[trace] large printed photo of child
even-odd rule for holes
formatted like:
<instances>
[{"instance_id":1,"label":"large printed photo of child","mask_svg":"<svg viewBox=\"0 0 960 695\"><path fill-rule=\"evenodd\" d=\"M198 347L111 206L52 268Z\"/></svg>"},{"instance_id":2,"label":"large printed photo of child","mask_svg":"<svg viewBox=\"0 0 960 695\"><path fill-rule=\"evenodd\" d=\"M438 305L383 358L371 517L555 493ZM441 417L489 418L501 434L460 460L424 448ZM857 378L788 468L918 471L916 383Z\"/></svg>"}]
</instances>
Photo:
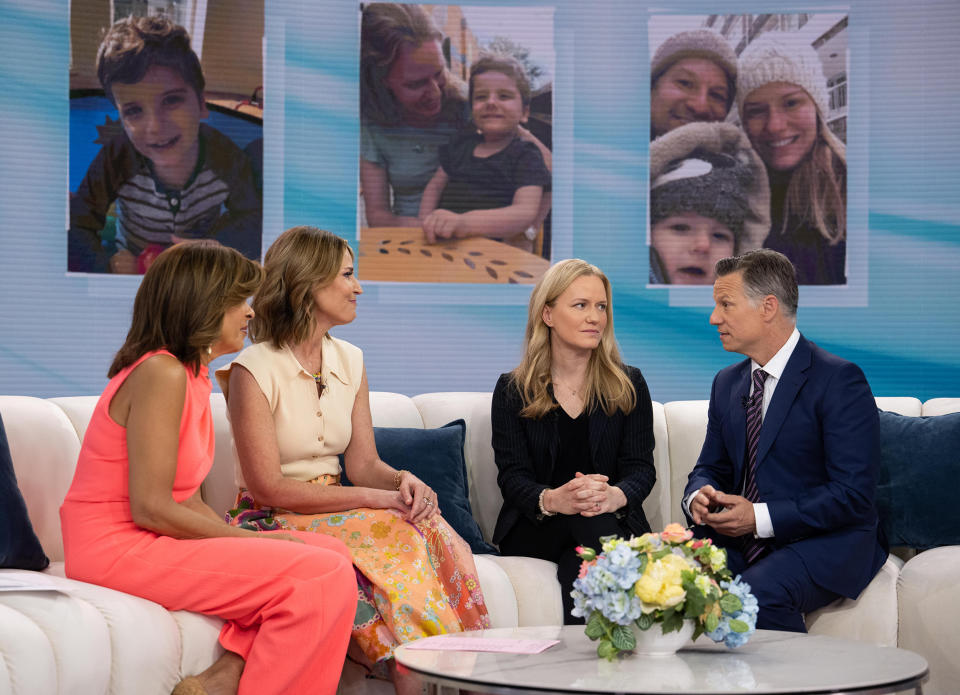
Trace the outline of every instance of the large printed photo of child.
<instances>
[{"instance_id":1,"label":"large printed photo of child","mask_svg":"<svg viewBox=\"0 0 960 695\"><path fill-rule=\"evenodd\" d=\"M761 247L779 251L793 261L800 285L845 285L847 281L846 149L847 123L847 14L794 14L748 15L651 15L648 27L651 51L649 228L650 285L713 284L713 265L718 258ZM735 160L717 157L692 142L701 137L713 138L703 126L709 125L734 129L727 140ZM662 217L666 199L673 212L681 211L691 219L682 222ZM750 165L734 175L727 165L737 159ZM675 192L684 178L688 197L681 201ZM755 208L760 194L766 198L763 211ZM766 228L758 230L756 219L765 219ZM737 145L732 144L738 129L742 137ZM745 209L736 200L751 201Z\"/></svg>"},{"instance_id":2,"label":"large printed photo of child","mask_svg":"<svg viewBox=\"0 0 960 695\"><path fill-rule=\"evenodd\" d=\"M431 282L535 282L549 263L551 243L551 200L553 72L553 8L489 7L372 3L361 6L359 212L361 271L367 279ZM438 259L434 278L428 259L454 258L454 254L436 250L455 239L475 257L491 257L498 265L482 267L468 256L446 268ZM376 243L378 253L365 254L367 244ZM410 254L411 247L396 249L400 240L419 249ZM407 251L407 259L390 254Z\"/></svg>"},{"instance_id":3,"label":"large printed photo of child","mask_svg":"<svg viewBox=\"0 0 960 695\"><path fill-rule=\"evenodd\" d=\"M262 62L263 0L235 3L207 2L202 22L193 16L193 33L167 13L178 4L154 8L146 2L139 15L109 16L130 10L121 3L108 4L82 0L71 4L72 59L71 82L70 178L67 271L86 273L143 274L160 251L183 240L206 238L234 248L253 260L260 259L262 235Z\"/></svg>"}]
</instances>

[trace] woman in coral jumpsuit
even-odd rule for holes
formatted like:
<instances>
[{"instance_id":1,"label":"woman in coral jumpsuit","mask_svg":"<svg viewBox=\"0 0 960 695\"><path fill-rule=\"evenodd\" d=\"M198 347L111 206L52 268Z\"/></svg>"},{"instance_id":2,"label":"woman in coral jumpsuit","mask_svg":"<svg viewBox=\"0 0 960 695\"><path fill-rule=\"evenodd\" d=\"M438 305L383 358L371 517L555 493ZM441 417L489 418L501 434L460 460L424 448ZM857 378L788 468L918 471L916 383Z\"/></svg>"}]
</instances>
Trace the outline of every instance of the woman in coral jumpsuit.
<instances>
[{"instance_id":1,"label":"woman in coral jumpsuit","mask_svg":"<svg viewBox=\"0 0 960 695\"><path fill-rule=\"evenodd\" d=\"M335 693L355 611L357 589L349 553L342 543L327 536L305 533L257 533L228 525L200 499L199 487L213 463L214 433L209 402L211 387L206 364L217 357L241 349L253 311L245 301L261 283L262 269L234 250L208 242L187 242L163 252L148 270L136 295L131 328L108 373L111 378L94 411L83 442L75 476L61 510L67 576L156 601L169 610L191 610L224 618L220 642L227 652L204 673L183 679L173 691L178 695L210 693Z\"/></svg>"}]
</instances>

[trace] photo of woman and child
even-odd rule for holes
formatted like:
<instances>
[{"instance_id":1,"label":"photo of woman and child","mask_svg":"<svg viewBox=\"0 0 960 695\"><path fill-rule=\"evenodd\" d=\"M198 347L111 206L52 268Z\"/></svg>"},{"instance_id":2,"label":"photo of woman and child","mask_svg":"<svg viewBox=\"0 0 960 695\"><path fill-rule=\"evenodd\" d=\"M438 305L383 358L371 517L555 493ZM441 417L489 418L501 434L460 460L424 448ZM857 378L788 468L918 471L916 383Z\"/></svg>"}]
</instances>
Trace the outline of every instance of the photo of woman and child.
<instances>
[{"instance_id":1,"label":"photo of woman and child","mask_svg":"<svg viewBox=\"0 0 960 695\"><path fill-rule=\"evenodd\" d=\"M499 33L481 37L482 13L467 16L465 7L372 3L362 8L360 75L361 150L360 157L362 228L415 228L426 245L443 240L482 237L543 256L548 255L541 236L550 208L551 172L550 127L552 83L534 88L533 77L541 77L545 69L530 58L530 51ZM438 26L466 26L455 45ZM497 8L509 18L512 8ZM534 107L541 117L531 118Z\"/></svg>"},{"instance_id":2,"label":"photo of woman and child","mask_svg":"<svg viewBox=\"0 0 960 695\"><path fill-rule=\"evenodd\" d=\"M262 230L262 102L250 103L262 90L262 61L259 50L250 58L235 61L225 50L219 32L239 36L221 21L208 21L206 36L192 37L186 28L162 13L121 17L115 21L94 2L74 2L72 8L74 69L71 73L70 185L67 268L69 272L143 274L161 250L186 239L211 239L236 249L250 259L260 259ZM235 17L259 43L263 24L263 1L244 3L256 7ZM205 39L212 64L229 66L219 75L206 79L200 48ZM207 18L218 19L224 5L212 1L206 5ZM96 36L101 36L94 60L89 60ZM210 114L216 104L226 104L219 112Z\"/></svg>"},{"instance_id":3,"label":"photo of woman and child","mask_svg":"<svg viewBox=\"0 0 960 695\"><path fill-rule=\"evenodd\" d=\"M846 15L738 15L703 18L699 28L672 32L680 24L701 21L691 17L659 17L651 21L651 45L656 46L651 63L651 128L649 209L650 285L712 285L716 260L761 247L777 250L787 256L797 269L799 285L846 285L846 163L844 138L846 131Z\"/></svg>"}]
</instances>

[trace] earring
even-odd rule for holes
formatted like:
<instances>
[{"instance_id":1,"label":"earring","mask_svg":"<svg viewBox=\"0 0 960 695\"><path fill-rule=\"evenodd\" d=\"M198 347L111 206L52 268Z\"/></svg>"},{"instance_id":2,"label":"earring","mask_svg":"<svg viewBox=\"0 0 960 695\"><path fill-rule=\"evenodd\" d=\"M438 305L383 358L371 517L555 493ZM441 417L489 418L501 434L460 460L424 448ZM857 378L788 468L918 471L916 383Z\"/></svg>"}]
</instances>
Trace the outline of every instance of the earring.
<instances>
[{"instance_id":1,"label":"earring","mask_svg":"<svg viewBox=\"0 0 960 695\"><path fill-rule=\"evenodd\" d=\"M207 355L211 355L212 353L212 347L211 345L207 345L205 349Z\"/></svg>"}]
</instances>

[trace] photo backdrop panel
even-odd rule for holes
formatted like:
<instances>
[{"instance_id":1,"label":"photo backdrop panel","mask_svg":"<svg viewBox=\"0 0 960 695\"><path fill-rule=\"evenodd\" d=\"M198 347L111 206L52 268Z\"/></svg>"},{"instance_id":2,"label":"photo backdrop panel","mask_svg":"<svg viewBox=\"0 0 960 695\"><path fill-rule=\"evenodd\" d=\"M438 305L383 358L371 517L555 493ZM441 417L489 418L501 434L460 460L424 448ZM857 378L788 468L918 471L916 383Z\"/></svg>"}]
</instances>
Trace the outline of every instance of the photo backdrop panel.
<instances>
[{"instance_id":1,"label":"photo backdrop panel","mask_svg":"<svg viewBox=\"0 0 960 695\"><path fill-rule=\"evenodd\" d=\"M956 38L960 9L952 2L850 1L849 222L849 283L842 294L834 288L802 288L799 328L824 348L860 363L877 395L956 396L960 391L956 346L960 340L960 208L954 191L960 168L960 141L955 128L960 80L951 67L960 61ZM588 4L566 0L532 5L554 8L557 83L571 88L557 92L554 107L554 259L577 255L601 266L613 280L615 328L626 360L642 368L657 401L707 398L713 373L739 357L723 351L709 322L709 289L688 306L668 292L647 289L646 200L649 117L649 8L626 1ZM59 1L0 6L0 79L6 96L0 111L0 160L8 173L0 193L0 392L51 396L99 393L111 358L126 333L138 278L65 276L65 186L69 179L69 5ZM264 246L293 224L316 224L356 242L359 133L357 55L359 43L358 7L353 3L288 0L266 8ZM497 376L519 361L529 286L367 283L356 322L336 332L365 350L371 388L412 394L435 390L490 390ZM722 11L711 2L679 2L669 13L699 15ZM770 3L748 2L730 8L731 12L770 12ZM798 10L836 12L834 4L819 1ZM854 259L862 259L862 281L855 282ZM864 247L852 248L858 233Z\"/></svg>"},{"instance_id":2,"label":"photo backdrop panel","mask_svg":"<svg viewBox=\"0 0 960 695\"><path fill-rule=\"evenodd\" d=\"M360 128L361 132L358 236L364 276L368 281L533 284L547 268L551 254L551 159L554 77L553 7L432 5L372 3L362 9L359 60Z\"/></svg>"},{"instance_id":3,"label":"photo backdrop panel","mask_svg":"<svg viewBox=\"0 0 960 695\"><path fill-rule=\"evenodd\" d=\"M214 239L255 259L261 256L264 151L262 54L264 23L262 0L174 4L160 8L150 4L106 3L101 0L75 0L71 5L69 132L70 136L66 270L73 273L142 274L162 250L183 239Z\"/></svg>"}]
</instances>

